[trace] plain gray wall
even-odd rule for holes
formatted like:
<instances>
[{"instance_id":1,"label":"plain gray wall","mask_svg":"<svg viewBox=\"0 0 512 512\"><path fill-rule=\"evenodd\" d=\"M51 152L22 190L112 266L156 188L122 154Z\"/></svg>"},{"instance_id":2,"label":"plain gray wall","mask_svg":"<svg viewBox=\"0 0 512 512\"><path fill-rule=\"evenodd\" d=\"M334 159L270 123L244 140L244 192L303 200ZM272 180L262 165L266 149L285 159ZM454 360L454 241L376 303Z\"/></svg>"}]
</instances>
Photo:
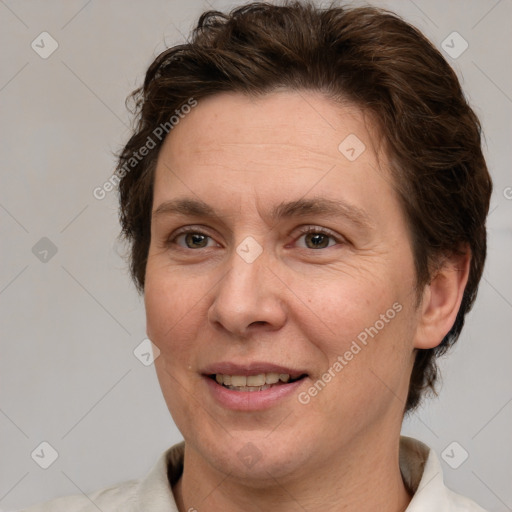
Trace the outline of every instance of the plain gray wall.
<instances>
[{"instance_id":1,"label":"plain gray wall","mask_svg":"<svg viewBox=\"0 0 512 512\"><path fill-rule=\"evenodd\" d=\"M112 174L115 161L112 155L128 137L129 117L124 105L125 97L142 79L149 62L166 46L182 41L201 12L207 8L225 9L236 2L187 0L135 2L107 1L6 1L0 3L0 36L2 63L0 80L1 150L0 224L1 228L0 303L1 312L0 403L0 508L15 509L60 495L92 491L120 481L145 475L161 452L181 438L166 408L152 366L145 367L132 352L145 337L144 308L131 283L116 238L119 230L114 191L100 202L91 192ZM493 512L512 510L512 446L512 348L511 339L512 283L511 272L512 236L511 115L512 111L511 38L512 1L508 0L434 0L373 1L395 11L420 28L439 47L454 30L468 42L468 49L456 58L448 57L462 80L466 93L483 122L488 162L495 184L489 220L489 257L476 306L454 351L442 363L444 382L440 399L432 400L405 424L403 432L423 440L440 454L455 440L470 456L457 470L443 462L446 481L454 490L471 497ZM60 454L46 471L36 464L30 454L45 440ZM52 50L49 36L37 37L46 30L58 43L57 51L44 59L30 46L33 40L39 54ZM463 48L461 39L448 40L455 50Z\"/></svg>"}]
</instances>

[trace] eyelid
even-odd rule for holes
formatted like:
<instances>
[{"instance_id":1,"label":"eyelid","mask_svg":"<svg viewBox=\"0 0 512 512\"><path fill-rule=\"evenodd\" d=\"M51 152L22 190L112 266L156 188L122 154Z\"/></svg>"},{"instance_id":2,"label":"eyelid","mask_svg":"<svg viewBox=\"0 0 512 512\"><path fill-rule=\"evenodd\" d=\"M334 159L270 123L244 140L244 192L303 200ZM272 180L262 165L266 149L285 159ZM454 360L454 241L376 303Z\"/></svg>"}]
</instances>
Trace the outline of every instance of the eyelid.
<instances>
[{"instance_id":1,"label":"eyelid","mask_svg":"<svg viewBox=\"0 0 512 512\"><path fill-rule=\"evenodd\" d=\"M210 229L206 227L201 225L187 225L176 229L169 236L169 238L174 238L180 234L194 232L192 233L208 234Z\"/></svg>"},{"instance_id":2,"label":"eyelid","mask_svg":"<svg viewBox=\"0 0 512 512\"><path fill-rule=\"evenodd\" d=\"M317 225L306 225L298 228L300 234L309 233L311 232L316 233L320 233L325 234L331 236L336 239L345 239L342 236L330 229Z\"/></svg>"}]
</instances>

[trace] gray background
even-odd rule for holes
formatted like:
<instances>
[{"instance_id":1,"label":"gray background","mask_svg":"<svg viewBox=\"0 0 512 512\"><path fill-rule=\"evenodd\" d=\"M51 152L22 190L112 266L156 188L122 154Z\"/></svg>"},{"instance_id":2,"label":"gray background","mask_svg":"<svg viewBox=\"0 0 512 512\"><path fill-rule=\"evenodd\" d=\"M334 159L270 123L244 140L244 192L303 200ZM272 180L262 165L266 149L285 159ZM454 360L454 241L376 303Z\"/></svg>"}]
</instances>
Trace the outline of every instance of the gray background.
<instances>
[{"instance_id":1,"label":"gray background","mask_svg":"<svg viewBox=\"0 0 512 512\"><path fill-rule=\"evenodd\" d=\"M118 226L114 191L100 202L91 194L114 170L114 153L129 134L129 119L123 99L140 82L152 58L167 46L182 41L200 13L207 8L224 9L235 3L211 0L130 2L94 1L0 1L0 46L3 58L0 77L1 149L0 227L1 231L0 299L1 322L0 393L0 509L14 509L65 494L86 493L123 480L144 476L161 452L181 438L166 409L152 366L145 366L132 353L145 337L143 304L130 282L122 256L123 248L116 240ZM442 461L448 485L494 512L512 510L512 442L511 307L512 195L510 119L512 110L511 37L512 2L489 0L458 1L392 0L372 2L396 11L424 31L438 47L455 30L470 44L467 50L455 59L447 56L461 77L468 96L482 120L486 139L486 154L495 185L489 220L489 257L477 304L469 317L464 334L450 357L442 361L444 381L440 399L432 400L404 425L404 433L421 439L441 454L454 440L459 444L448 450L452 466L468 453L470 457L455 470ZM43 60L30 45L44 30L50 33L60 47L49 57ZM46 471L35 463L50 455L30 456L43 440L51 444L60 455ZM460 50L461 40L449 44Z\"/></svg>"}]
</instances>

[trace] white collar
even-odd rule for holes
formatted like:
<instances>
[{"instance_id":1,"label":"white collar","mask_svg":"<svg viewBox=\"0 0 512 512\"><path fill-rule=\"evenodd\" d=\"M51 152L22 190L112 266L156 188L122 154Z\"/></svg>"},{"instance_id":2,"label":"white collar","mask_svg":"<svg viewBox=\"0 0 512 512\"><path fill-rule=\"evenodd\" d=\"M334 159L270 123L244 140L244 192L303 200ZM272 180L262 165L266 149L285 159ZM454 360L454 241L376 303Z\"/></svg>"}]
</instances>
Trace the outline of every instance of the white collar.
<instances>
[{"instance_id":1,"label":"white collar","mask_svg":"<svg viewBox=\"0 0 512 512\"><path fill-rule=\"evenodd\" d=\"M439 512L443 511L456 512L486 512L482 508L468 498L455 493L446 487L444 483L441 464L435 452L422 442L406 436L400 436L400 451L399 464L404 481L415 494L405 512Z\"/></svg>"}]
</instances>

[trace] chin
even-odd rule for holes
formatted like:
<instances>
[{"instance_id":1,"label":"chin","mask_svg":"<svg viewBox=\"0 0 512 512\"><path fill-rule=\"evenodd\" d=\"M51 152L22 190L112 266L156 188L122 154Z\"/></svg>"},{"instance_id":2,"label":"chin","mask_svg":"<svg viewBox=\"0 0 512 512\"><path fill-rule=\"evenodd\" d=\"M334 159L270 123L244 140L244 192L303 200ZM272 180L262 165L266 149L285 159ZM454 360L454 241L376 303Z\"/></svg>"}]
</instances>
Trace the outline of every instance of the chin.
<instances>
[{"instance_id":1,"label":"chin","mask_svg":"<svg viewBox=\"0 0 512 512\"><path fill-rule=\"evenodd\" d=\"M313 453L306 453L299 447L308 446L312 450L313 444L304 440L299 440L297 435L290 432L274 432L269 435L269 431L261 432L249 431L240 431L233 433L224 432L222 436L216 436L214 441L202 436L194 442L191 438L187 443L193 443L195 451L214 468L221 473L237 478L246 486L256 488L276 485L275 479L285 480L292 474L294 478L304 471L308 461L312 461Z\"/></svg>"}]
</instances>

